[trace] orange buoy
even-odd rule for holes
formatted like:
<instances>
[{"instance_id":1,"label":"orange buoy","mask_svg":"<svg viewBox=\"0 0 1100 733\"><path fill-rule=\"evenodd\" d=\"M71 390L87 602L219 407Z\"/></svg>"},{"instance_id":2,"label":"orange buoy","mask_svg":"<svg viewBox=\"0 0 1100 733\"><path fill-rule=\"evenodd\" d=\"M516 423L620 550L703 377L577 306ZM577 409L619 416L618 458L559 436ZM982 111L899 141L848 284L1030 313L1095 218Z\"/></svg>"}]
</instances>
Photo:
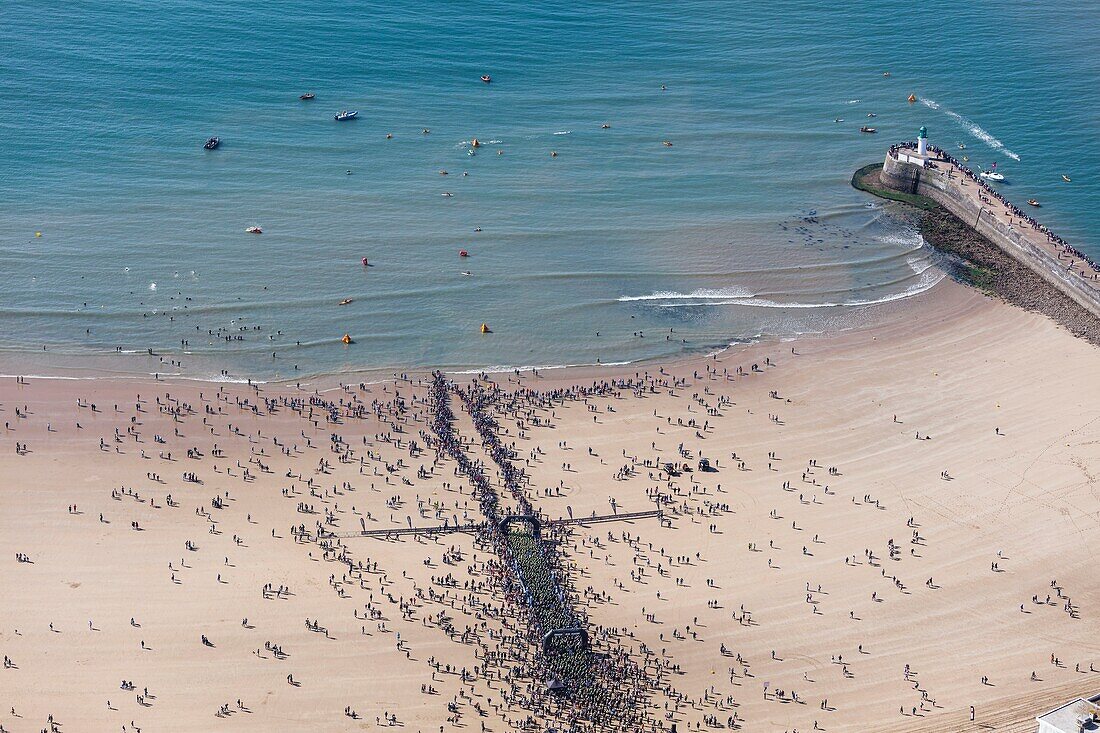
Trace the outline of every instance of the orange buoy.
<instances>
[{"instance_id":1,"label":"orange buoy","mask_svg":"<svg viewBox=\"0 0 1100 733\"><path fill-rule=\"evenodd\" d=\"M345 333L341 339L342 343L347 344L345 345L353 343L353 341L348 333Z\"/></svg>"},{"instance_id":2,"label":"orange buoy","mask_svg":"<svg viewBox=\"0 0 1100 733\"><path fill-rule=\"evenodd\" d=\"M918 98L914 94L910 94L908 98L908 102L911 104L915 102Z\"/></svg>"},{"instance_id":3,"label":"orange buoy","mask_svg":"<svg viewBox=\"0 0 1100 733\"><path fill-rule=\"evenodd\" d=\"M481 334L486 334L491 333L491 331L487 325L486 323L482 323L480 329Z\"/></svg>"}]
</instances>

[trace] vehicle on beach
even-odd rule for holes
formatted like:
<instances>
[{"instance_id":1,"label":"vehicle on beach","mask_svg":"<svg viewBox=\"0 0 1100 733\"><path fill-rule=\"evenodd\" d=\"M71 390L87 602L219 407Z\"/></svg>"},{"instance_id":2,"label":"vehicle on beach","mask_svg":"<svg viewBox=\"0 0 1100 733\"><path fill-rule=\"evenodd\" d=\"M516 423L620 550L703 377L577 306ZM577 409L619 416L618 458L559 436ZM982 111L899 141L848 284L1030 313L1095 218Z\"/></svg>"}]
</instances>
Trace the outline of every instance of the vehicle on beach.
<instances>
[{"instance_id":1,"label":"vehicle on beach","mask_svg":"<svg viewBox=\"0 0 1100 733\"><path fill-rule=\"evenodd\" d=\"M315 94L311 92L306 92L308 93L301 94L299 98L301 100L306 101L315 99Z\"/></svg>"},{"instance_id":2,"label":"vehicle on beach","mask_svg":"<svg viewBox=\"0 0 1100 733\"><path fill-rule=\"evenodd\" d=\"M356 118L358 114L358 111L351 111L343 110L336 114L333 118L337 121L343 121L352 120Z\"/></svg>"},{"instance_id":3,"label":"vehicle on beach","mask_svg":"<svg viewBox=\"0 0 1100 733\"><path fill-rule=\"evenodd\" d=\"M203 147L207 150L213 150L217 148L220 144L220 138L215 136L210 138L204 143Z\"/></svg>"},{"instance_id":4,"label":"vehicle on beach","mask_svg":"<svg viewBox=\"0 0 1100 733\"><path fill-rule=\"evenodd\" d=\"M997 182L1006 180L1005 179L1004 175L992 170L987 171L983 171L979 174L981 178L988 180Z\"/></svg>"},{"instance_id":5,"label":"vehicle on beach","mask_svg":"<svg viewBox=\"0 0 1100 733\"><path fill-rule=\"evenodd\" d=\"M877 129L872 127L863 126L859 129L861 133L868 133L872 134L877 133Z\"/></svg>"}]
</instances>

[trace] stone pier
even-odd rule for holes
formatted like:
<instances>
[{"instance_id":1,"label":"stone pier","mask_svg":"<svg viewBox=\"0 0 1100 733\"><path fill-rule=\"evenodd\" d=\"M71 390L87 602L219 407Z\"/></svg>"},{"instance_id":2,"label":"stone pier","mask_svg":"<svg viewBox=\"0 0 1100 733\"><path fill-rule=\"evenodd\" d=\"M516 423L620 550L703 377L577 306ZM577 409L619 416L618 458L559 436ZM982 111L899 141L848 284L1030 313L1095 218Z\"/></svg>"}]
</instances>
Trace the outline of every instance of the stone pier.
<instances>
[{"instance_id":1,"label":"stone pier","mask_svg":"<svg viewBox=\"0 0 1100 733\"><path fill-rule=\"evenodd\" d=\"M921 156L915 147L904 147L887 154L881 173L881 181L884 186L902 193L922 195L936 202L1093 314L1100 319L1100 280L1087 262L1062 253L1059 245L988 193L981 185L953 163L935 152Z\"/></svg>"}]
</instances>

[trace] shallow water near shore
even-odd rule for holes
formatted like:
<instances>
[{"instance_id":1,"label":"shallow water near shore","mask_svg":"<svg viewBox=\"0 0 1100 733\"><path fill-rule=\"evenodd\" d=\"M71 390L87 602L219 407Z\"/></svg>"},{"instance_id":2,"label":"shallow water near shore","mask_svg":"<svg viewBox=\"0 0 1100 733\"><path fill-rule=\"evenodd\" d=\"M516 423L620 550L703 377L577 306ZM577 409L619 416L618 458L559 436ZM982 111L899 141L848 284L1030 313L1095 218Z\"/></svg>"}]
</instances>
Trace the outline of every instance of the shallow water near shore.
<instances>
[{"instance_id":1,"label":"shallow water near shore","mask_svg":"<svg viewBox=\"0 0 1100 733\"><path fill-rule=\"evenodd\" d=\"M470 5L449 16L404 1L385 5L280 3L235 8L203 2L166 2L152 10L102 3L59 9L28 2L8 3L1 26L0 131L11 143L0 150L0 345L6 362L46 348L66 372L166 372L195 377L267 378L401 367L495 368L633 361L857 325L880 304L925 291L941 279L919 237L882 204L847 186L852 171L927 124L933 141L950 150L963 143L974 167L998 162L1009 198L1043 200L1042 221L1098 259L1089 202L1100 196L1098 128L1100 9L1059 2L1031 8L938 2L845 9L804 2L768 8L705 1L675 8ZM359 109L358 121L335 123L340 109ZM224 141L214 152L200 146L212 134ZM182 367L149 358L147 348Z\"/></svg>"}]
</instances>

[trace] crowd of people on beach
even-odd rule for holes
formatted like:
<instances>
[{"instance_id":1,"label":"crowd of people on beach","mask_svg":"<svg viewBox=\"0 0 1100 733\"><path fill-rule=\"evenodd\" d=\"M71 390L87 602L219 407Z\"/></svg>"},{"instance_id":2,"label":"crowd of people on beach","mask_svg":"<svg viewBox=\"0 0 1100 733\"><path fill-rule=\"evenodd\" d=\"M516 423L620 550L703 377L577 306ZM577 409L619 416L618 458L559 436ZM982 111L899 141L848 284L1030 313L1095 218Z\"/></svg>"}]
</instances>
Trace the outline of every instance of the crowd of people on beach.
<instances>
[{"instance_id":1,"label":"crowd of people on beach","mask_svg":"<svg viewBox=\"0 0 1100 733\"><path fill-rule=\"evenodd\" d=\"M429 701L442 687L458 688L439 700L439 720L469 727L468 715L495 716L514 729L675 731L677 727L743 728L737 687L760 684L755 674L782 670L782 653L751 660L740 643L764 617L713 589L730 580L726 557L706 557L715 537L733 526L722 519L748 506L731 503L720 476L748 482L751 470L779 471L782 458L774 445L755 467L747 455L703 453L736 405L730 387L777 367L770 358L743 368L710 363L677 376L664 369L537 390L538 374L483 375L455 381L438 372L427 378L398 377L382 386L347 385L326 394L259 389L200 391L196 404L178 393L138 399L132 410L114 407L115 422L131 420L129 430L114 429L112 455L141 442L144 433L192 460L194 469L165 476L145 470L150 489L112 488L109 500L173 509L213 481L262 479L279 484L296 551L333 564L327 588L341 599L366 601L352 606L355 633L386 645L402 660L431 667L419 688ZM360 476L367 480L380 517L351 505L352 522L414 529L414 516L474 535L473 546L412 538L428 550L422 574L410 567L390 569L369 556L370 540L344 541L360 532L342 532ZM651 527L687 530L667 533L636 525L604 532L558 520L572 467L585 461L619 483L608 500L612 516L650 501L664 513ZM907 554L894 539L843 558L844 573L873 579L872 605L887 602L889 595L940 591L928 573L904 577L926 544L925 532L911 515L901 536L912 535ZM611 420L626 403L676 395L675 408L633 413L657 434L610 453L584 438L562 470L544 468L553 435L562 451L574 449L570 425ZM763 522L789 533L792 554L782 555L780 537L749 538L745 563L756 562L768 572L823 554L827 538L784 510L779 498ZM797 507L815 508L834 500L841 470L811 458L776 476L775 495ZM239 493L219 488L203 497L193 513L216 536L221 517L232 512ZM406 632L411 624L432 628L473 654L422 653L422 636ZM906 669L905 681L914 690L900 709L907 718L938 708L931 691ZM762 691L766 703L804 705L813 687L785 680ZM303 627L318 639L344 639L348 629L328 612L309 612ZM728 669L730 685L684 690L682 675L699 672L699 663ZM259 603L282 603L295 596L282 577L255 583L249 595ZM639 603L634 626L597 624L599 605ZM189 582L206 548L188 538L183 546L196 561L168 562L171 583ZM1067 617L1077 618L1081 608L1052 580L1057 600L1032 594L1033 609L1061 606ZM814 617L829 615L828 593L817 580L805 584L804 602ZM408 725L390 710L360 714L362 699L342 708L348 719L375 716L377 726ZM251 645L256 657L286 662L291 654L272 635ZM887 512L885 505L867 492L851 496L852 511ZM191 641L208 649L231 646L206 625ZM395 531L377 553L386 562L409 548ZM217 583L232 582L229 550L217 554ZM775 411L789 410L790 401L772 387L763 402ZM683 605L692 577L717 559L694 584L708 595ZM309 688L311 679L296 669L286 675L287 686ZM87 400L77 400L78 414L109 420ZM152 404L169 425L159 433L148 427ZM600 562L621 567L601 581L591 580ZM848 605L835 616L853 625L863 612ZM190 479L174 501L165 484L180 477ZM851 680L851 662L839 653L833 663ZM181 441L197 428L213 445ZM94 508L66 504L73 521ZM706 659L679 654L690 647L714 654ZM288 461L272 471L269 450ZM821 697L821 714L835 710L835 701ZM253 515L239 510L243 526L254 524ZM245 708L219 707L218 718ZM689 549L669 544L678 540L698 543ZM539 481L558 484L539 493Z\"/></svg>"},{"instance_id":2,"label":"crowd of people on beach","mask_svg":"<svg viewBox=\"0 0 1100 733\"><path fill-rule=\"evenodd\" d=\"M575 600L568 570L563 568L554 547L564 539L560 535L548 539L542 535L542 523L526 494L526 478L523 469L514 465L514 451L504 446L498 435L498 426L492 415L495 390L486 390L476 380L465 389L450 384L441 373L435 372L429 391L436 445L459 465L458 470L472 483L486 520L478 543L492 548L496 557L494 577L510 607L521 610L525 631L521 643L509 643L532 681L526 692L528 709L551 711L563 709L559 697L572 701L567 717L572 727L586 720L598 726L634 727L646 719L647 706L643 702L647 686L642 673L623 650L615 649L609 654L594 656L587 647L587 630L580 646L574 638L560 646L547 643L561 632L585 629L588 623ZM501 500L481 464L468 458L465 444L456 436L449 397L453 391L463 403L488 455L497 466L503 488L515 508L504 515Z\"/></svg>"}]
</instances>

